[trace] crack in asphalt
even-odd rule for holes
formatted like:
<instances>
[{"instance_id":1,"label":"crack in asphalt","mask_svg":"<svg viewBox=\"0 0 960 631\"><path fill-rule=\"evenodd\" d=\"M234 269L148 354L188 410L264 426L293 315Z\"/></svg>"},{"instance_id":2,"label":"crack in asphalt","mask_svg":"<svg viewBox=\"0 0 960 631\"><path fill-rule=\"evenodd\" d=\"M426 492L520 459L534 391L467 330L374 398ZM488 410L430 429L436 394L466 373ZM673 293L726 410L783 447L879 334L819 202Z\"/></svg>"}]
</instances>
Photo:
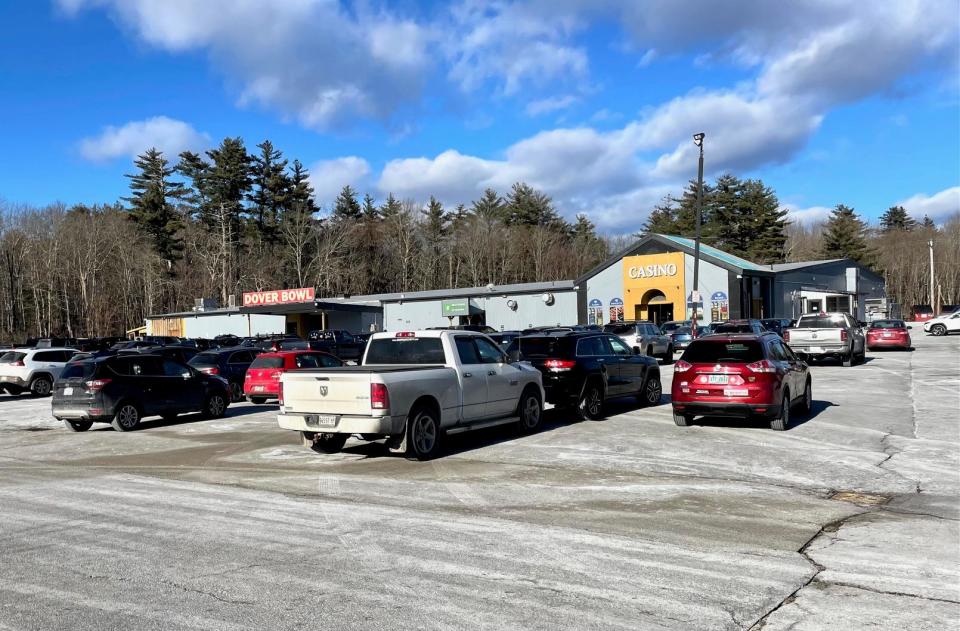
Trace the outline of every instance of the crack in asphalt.
<instances>
[{"instance_id":1,"label":"crack in asphalt","mask_svg":"<svg viewBox=\"0 0 960 631\"><path fill-rule=\"evenodd\" d=\"M237 600L233 600L219 596L219 595L176 583L176 582L165 580L159 580L160 583L174 587L186 592L190 592L210 597L224 603L238 605L250 605L257 604L253 601Z\"/></svg>"},{"instance_id":2,"label":"crack in asphalt","mask_svg":"<svg viewBox=\"0 0 960 631\"><path fill-rule=\"evenodd\" d=\"M847 587L879 594L912 598L916 599L953 604L960 604L960 600L956 600L924 596L910 593L882 590L872 588L852 583L836 581L827 581L817 580L817 582L826 585L830 585L843 587Z\"/></svg>"}]
</instances>

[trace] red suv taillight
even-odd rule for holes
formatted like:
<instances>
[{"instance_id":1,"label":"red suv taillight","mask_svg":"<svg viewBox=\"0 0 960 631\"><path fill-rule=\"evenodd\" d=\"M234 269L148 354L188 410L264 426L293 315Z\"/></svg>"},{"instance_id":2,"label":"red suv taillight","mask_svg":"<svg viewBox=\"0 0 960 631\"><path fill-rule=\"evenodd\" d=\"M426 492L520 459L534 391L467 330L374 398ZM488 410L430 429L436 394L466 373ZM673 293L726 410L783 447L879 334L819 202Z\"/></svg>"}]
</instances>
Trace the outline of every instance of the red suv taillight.
<instances>
[{"instance_id":1,"label":"red suv taillight","mask_svg":"<svg viewBox=\"0 0 960 631\"><path fill-rule=\"evenodd\" d=\"M21 360L22 361L17 361L12 363L11 365L17 367L21 367L25 366L24 362Z\"/></svg>"},{"instance_id":2,"label":"red suv taillight","mask_svg":"<svg viewBox=\"0 0 960 631\"><path fill-rule=\"evenodd\" d=\"M389 394L386 385L381 383L371 383L370 388L371 409L385 410L389 409Z\"/></svg>"},{"instance_id":3,"label":"red suv taillight","mask_svg":"<svg viewBox=\"0 0 960 631\"><path fill-rule=\"evenodd\" d=\"M679 373L686 372L692 368L691 364L683 360L678 360L674 365L674 372Z\"/></svg>"},{"instance_id":4,"label":"red suv taillight","mask_svg":"<svg viewBox=\"0 0 960 631\"><path fill-rule=\"evenodd\" d=\"M777 369L773 363L769 360L764 359L760 361L751 363L746 365L746 368L752 372L757 373L773 373L777 372Z\"/></svg>"},{"instance_id":5,"label":"red suv taillight","mask_svg":"<svg viewBox=\"0 0 960 631\"><path fill-rule=\"evenodd\" d=\"M271 379L278 381L280 380L282 375L282 371L278 370L277 370L273 372L272 372L270 376Z\"/></svg>"},{"instance_id":6,"label":"red suv taillight","mask_svg":"<svg viewBox=\"0 0 960 631\"><path fill-rule=\"evenodd\" d=\"M546 359L543 366L552 370L563 371L570 370L576 366L576 361L563 359Z\"/></svg>"},{"instance_id":7,"label":"red suv taillight","mask_svg":"<svg viewBox=\"0 0 960 631\"><path fill-rule=\"evenodd\" d=\"M84 382L85 389L90 392L99 392L107 385L111 382L111 379L97 379L95 380L91 380Z\"/></svg>"},{"instance_id":8,"label":"red suv taillight","mask_svg":"<svg viewBox=\"0 0 960 631\"><path fill-rule=\"evenodd\" d=\"M218 375L220 371L217 367L200 367L199 371L209 375Z\"/></svg>"}]
</instances>

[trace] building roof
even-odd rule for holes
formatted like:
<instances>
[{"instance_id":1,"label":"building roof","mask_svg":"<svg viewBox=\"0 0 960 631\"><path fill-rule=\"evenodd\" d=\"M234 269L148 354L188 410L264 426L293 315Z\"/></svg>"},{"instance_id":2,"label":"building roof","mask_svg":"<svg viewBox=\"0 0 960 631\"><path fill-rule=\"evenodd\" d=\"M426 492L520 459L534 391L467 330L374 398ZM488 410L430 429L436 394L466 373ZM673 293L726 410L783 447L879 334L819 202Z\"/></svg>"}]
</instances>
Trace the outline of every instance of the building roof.
<instances>
[{"instance_id":1,"label":"building roof","mask_svg":"<svg viewBox=\"0 0 960 631\"><path fill-rule=\"evenodd\" d=\"M167 313L163 314L147 315L146 320L169 318L180 318L194 316L210 316L236 314L241 314L239 307L227 307L223 308L201 310Z\"/></svg>"},{"instance_id":2,"label":"building roof","mask_svg":"<svg viewBox=\"0 0 960 631\"><path fill-rule=\"evenodd\" d=\"M576 282L578 284L592 277L616 263L621 259L639 253L642 248L652 243L674 250L678 250L693 255L695 251L695 243L693 239L678 236L653 233L648 233L629 246L618 252L580 277ZM751 262L713 247L700 243L700 255L702 259L731 271L738 273L750 272L762 276L769 276L773 274L769 267Z\"/></svg>"},{"instance_id":3,"label":"building roof","mask_svg":"<svg viewBox=\"0 0 960 631\"><path fill-rule=\"evenodd\" d=\"M825 264L834 263L847 260L842 258L836 258L834 259L829 259L810 261L787 263L773 264L769 267L775 272L780 272L791 271Z\"/></svg>"},{"instance_id":4,"label":"building roof","mask_svg":"<svg viewBox=\"0 0 960 631\"><path fill-rule=\"evenodd\" d=\"M376 298L383 302L397 302L402 300L409 301L452 298L459 297L479 297L500 294L513 294L536 293L555 291L570 291L574 289L576 284L573 280L556 281L500 285L476 287L406 292L368 296L370 298Z\"/></svg>"}]
</instances>

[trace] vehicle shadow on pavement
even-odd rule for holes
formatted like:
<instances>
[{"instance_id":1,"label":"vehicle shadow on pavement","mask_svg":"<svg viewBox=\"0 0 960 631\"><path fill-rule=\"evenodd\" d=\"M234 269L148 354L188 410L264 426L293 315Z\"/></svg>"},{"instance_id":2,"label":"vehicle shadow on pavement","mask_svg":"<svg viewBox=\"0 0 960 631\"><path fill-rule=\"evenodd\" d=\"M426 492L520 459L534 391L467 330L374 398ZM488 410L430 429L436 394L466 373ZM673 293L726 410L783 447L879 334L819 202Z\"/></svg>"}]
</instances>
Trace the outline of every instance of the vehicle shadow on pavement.
<instances>
[{"instance_id":1,"label":"vehicle shadow on pavement","mask_svg":"<svg viewBox=\"0 0 960 631\"><path fill-rule=\"evenodd\" d=\"M175 419L167 420L160 417L149 416L142 419L135 432L145 431L201 422L227 421L231 419L259 413L269 410L269 406L254 406L234 407L227 407L225 416L215 419L207 418L198 412L179 415ZM115 431L109 424L96 423L89 431Z\"/></svg>"},{"instance_id":2,"label":"vehicle shadow on pavement","mask_svg":"<svg viewBox=\"0 0 960 631\"><path fill-rule=\"evenodd\" d=\"M757 417L745 419L725 417L699 417L690 423L695 426L738 428L770 428L769 420ZM786 431L791 431L814 419L828 408L838 406L830 401L818 400L813 400L810 414L803 414L795 408L790 417L790 424Z\"/></svg>"}]
</instances>

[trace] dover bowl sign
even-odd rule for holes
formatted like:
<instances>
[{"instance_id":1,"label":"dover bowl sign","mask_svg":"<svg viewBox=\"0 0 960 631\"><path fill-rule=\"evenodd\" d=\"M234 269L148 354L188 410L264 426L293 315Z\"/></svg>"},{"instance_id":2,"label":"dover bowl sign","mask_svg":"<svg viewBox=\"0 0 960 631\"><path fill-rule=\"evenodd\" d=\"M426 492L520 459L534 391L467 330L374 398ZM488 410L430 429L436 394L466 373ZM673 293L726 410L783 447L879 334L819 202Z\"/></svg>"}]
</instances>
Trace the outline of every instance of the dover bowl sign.
<instances>
[{"instance_id":1,"label":"dover bowl sign","mask_svg":"<svg viewBox=\"0 0 960 631\"><path fill-rule=\"evenodd\" d=\"M296 289L290 289L254 292L245 292L242 296L242 303L244 307L255 306L275 305L292 303L309 302L315 300L315 292L314 288L300 288Z\"/></svg>"}]
</instances>

